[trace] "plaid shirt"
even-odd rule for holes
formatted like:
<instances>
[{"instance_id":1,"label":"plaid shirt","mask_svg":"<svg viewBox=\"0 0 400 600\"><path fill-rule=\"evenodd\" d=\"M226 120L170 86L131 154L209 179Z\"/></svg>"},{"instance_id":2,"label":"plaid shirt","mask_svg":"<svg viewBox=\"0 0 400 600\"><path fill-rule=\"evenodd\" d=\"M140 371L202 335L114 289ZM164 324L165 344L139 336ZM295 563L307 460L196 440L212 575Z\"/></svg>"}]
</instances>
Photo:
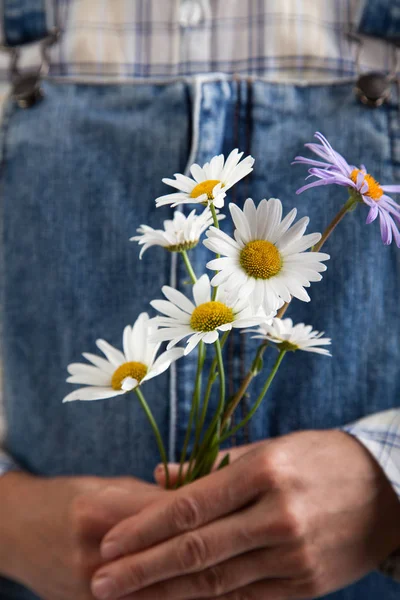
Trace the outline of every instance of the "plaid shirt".
<instances>
[{"instance_id":1,"label":"plaid shirt","mask_svg":"<svg viewBox=\"0 0 400 600\"><path fill-rule=\"evenodd\" d=\"M352 77L356 74L357 44L349 38L348 33L359 22L363 0L223 0L73 0L40 0L53 9L48 11L48 25L57 24L63 32L60 42L52 49L50 74L56 76L115 78L123 79L176 77L205 72L219 72L267 77L274 80L322 80L327 78ZM391 70L394 63L393 46L380 39L366 38L360 57L360 68L365 69ZM28 49L23 60L28 64L38 62L38 52ZM6 78L7 56L0 55L0 76Z\"/></svg>"},{"instance_id":2,"label":"plaid shirt","mask_svg":"<svg viewBox=\"0 0 400 600\"><path fill-rule=\"evenodd\" d=\"M49 27L55 22L62 30L61 40L51 50L50 76L127 80L134 78L149 78L156 79L189 75L204 72L215 72L264 77L278 81L302 80L317 81L355 76L358 68L356 63L357 45L347 34L359 23L363 0L247 0L117 0L46 0L46 4L54 9L48 13ZM400 498L400 409L371 416L344 428L359 439L379 462ZM363 70L393 70L395 63L394 46L387 41L368 37L364 39L359 66ZM400 578L400 558L393 557L383 566L386 573ZM30 65L38 63L37 48L29 47L24 53L24 65ZM10 457L0 451L0 473L17 467ZM7 80L8 56L0 54L0 80ZM0 407L0 438L6 425Z\"/></svg>"}]
</instances>

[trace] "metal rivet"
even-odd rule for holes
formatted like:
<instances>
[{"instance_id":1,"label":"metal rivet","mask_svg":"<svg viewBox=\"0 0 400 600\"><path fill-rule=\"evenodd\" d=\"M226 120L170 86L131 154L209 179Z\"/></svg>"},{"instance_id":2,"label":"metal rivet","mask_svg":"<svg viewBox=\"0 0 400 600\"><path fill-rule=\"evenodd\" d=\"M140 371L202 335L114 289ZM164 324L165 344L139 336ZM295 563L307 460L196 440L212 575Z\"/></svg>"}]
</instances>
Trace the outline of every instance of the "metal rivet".
<instances>
[{"instance_id":1,"label":"metal rivet","mask_svg":"<svg viewBox=\"0 0 400 600\"><path fill-rule=\"evenodd\" d=\"M375 72L369 72L360 76L357 81L355 91L359 99L365 104L375 108L380 106L390 97L390 80L388 76L383 73Z\"/></svg>"},{"instance_id":2,"label":"metal rivet","mask_svg":"<svg viewBox=\"0 0 400 600\"><path fill-rule=\"evenodd\" d=\"M18 75L13 82L12 93L12 97L20 108L30 108L33 106L43 98L43 93L40 86L40 78L37 72L27 73Z\"/></svg>"}]
</instances>

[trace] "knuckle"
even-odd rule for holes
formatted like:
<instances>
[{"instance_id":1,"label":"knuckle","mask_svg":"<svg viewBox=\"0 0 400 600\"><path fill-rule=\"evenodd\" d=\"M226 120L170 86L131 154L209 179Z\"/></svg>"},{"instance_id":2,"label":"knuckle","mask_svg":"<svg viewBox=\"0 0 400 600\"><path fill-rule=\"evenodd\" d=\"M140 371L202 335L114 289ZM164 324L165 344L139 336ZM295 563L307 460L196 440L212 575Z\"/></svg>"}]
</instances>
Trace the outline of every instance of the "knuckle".
<instances>
[{"instance_id":1,"label":"knuckle","mask_svg":"<svg viewBox=\"0 0 400 600\"><path fill-rule=\"evenodd\" d=\"M199 570L203 568L207 564L208 554L208 550L202 537L196 533L192 533L183 537L178 552L178 559L181 565L184 569Z\"/></svg>"},{"instance_id":2,"label":"knuckle","mask_svg":"<svg viewBox=\"0 0 400 600\"><path fill-rule=\"evenodd\" d=\"M198 583L198 588L199 592L205 593L212 597L217 597L223 594L226 589L225 581L225 577L222 569L218 566L214 566L201 573Z\"/></svg>"},{"instance_id":3,"label":"knuckle","mask_svg":"<svg viewBox=\"0 0 400 600\"><path fill-rule=\"evenodd\" d=\"M304 539L306 526L304 515L304 511L300 510L298 505L290 495L283 495L280 500L280 520L279 524L281 536L290 540L301 541Z\"/></svg>"},{"instance_id":4,"label":"knuckle","mask_svg":"<svg viewBox=\"0 0 400 600\"><path fill-rule=\"evenodd\" d=\"M256 462L255 475L255 485L262 491L274 489L281 489L284 484L290 468L289 466L287 452L281 448L268 448L268 450L263 452L260 457Z\"/></svg>"},{"instance_id":5,"label":"knuckle","mask_svg":"<svg viewBox=\"0 0 400 600\"><path fill-rule=\"evenodd\" d=\"M178 531L182 531L182 532L195 529L201 524L201 512L199 504L194 498L182 497L176 500L171 506L171 521Z\"/></svg>"}]
</instances>

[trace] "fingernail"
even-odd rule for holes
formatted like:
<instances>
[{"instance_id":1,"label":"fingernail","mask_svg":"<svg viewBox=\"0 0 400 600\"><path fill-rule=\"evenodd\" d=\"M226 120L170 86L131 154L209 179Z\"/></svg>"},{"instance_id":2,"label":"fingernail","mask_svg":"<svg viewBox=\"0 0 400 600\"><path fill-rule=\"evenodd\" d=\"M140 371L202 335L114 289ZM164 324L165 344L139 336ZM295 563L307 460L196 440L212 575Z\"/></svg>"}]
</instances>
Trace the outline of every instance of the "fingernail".
<instances>
[{"instance_id":1,"label":"fingernail","mask_svg":"<svg viewBox=\"0 0 400 600\"><path fill-rule=\"evenodd\" d=\"M93 580L92 587L92 592L94 596L100 600L107 600L115 596L116 589L115 582L108 576L101 576Z\"/></svg>"},{"instance_id":2,"label":"fingernail","mask_svg":"<svg viewBox=\"0 0 400 600\"><path fill-rule=\"evenodd\" d=\"M104 560L112 560L116 558L122 554L120 547L114 542L110 541L105 543L101 546L101 555Z\"/></svg>"}]
</instances>

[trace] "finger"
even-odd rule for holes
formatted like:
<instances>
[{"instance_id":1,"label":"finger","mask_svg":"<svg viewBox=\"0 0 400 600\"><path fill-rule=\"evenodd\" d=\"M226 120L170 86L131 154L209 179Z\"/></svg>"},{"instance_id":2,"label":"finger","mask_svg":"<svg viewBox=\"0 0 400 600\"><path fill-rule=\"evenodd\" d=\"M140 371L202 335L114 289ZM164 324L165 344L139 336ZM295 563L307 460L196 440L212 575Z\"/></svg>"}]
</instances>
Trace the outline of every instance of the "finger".
<instances>
[{"instance_id":1,"label":"finger","mask_svg":"<svg viewBox=\"0 0 400 600\"><path fill-rule=\"evenodd\" d=\"M254 549L282 544L287 544L287 532L279 526L278 505L272 492L266 500L195 530L173 538L142 552L117 560L96 572L95 580L109 579L118 598L151 585L159 581L164 581L186 573L197 573ZM284 554L290 556L290 547ZM262 578L263 572L261 569L259 578Z\"/></svg>"},{"instance_id":2,"label":"finger","mask_svg":"<svg viewBox=\"0 0 400 600\"><path fill-rule=\"evenodd\" d=\"M244 445L223 450L219 452L215 461L212 471L216 470L221 462L228 453L229 455L230 463L231 463L250 451L255 449L258 445L265 444L265 441ZM160 486L165 487L166 480L164 467L161 462L154 470L154 478ZM170 463L168 466L171 485L175 485L178 479L178 475L180 467L179 463ZM182 471L184 476L187 473L188 463L184 463Z\"/></svg>"},{"instance_id":3,"label":"finger","mask_svg":"<svg viewBox=\"0 0 400 600\"><path fill-rule=\"evenodd\" d=\"M139 512L152 501L159 498L159 494L162 490L154 485L152 490L144 488L133 493L128 491L131 487L127 484L117 487L116 482L98 491L87 493L76 498L73 503L73 521L76 525L75 532L80 541L95 541L99 543L107 532L119 522Z\"/></svg>"},{"instance_id":4,"label":"finger","mask_svg":"<svg viewBox=\"0 0 400 600\"><path fill-rule=\"evenodd\" d=\"M256 550L238 556L199 572L162 581L136 592L132 597L136 600L153 600L160 597L164 600L189 600L199 598L216 598L254 583L269 579L283 579L287 577L293 578L298 573L302 577L302 571L299 567L297 546L289 549L280 547ZM131 596L126 594L123 600L128 600Z\"/></svg>"},{"instance_id":5,"label":"finger","mask_svg":"<svg viewBox=\"0 0 400 600\"><path fill-rule=\"evenodd\" d=\"M304 600L308 597L295 593L287 584L287 580L265 580L263 581L257 582L231 592L227 594L220 595L217 600L237 600L240 598L244 598L247 600Z\"/></svg>"},{"instance_id":6,"label":"finger","mask_svg":"<svg viewBox=\"0 0 400 600\"><path fill-rule=\"evenodd\" d=\"M178 481L180 468L180 463L169 463L168 465L169 479L171 487L175 486ZM158 485L165 489L166 486L166 480L165 469L163 464L158 464L154 471L154 478ZM187 474L188 463L185 463L182 468L181 477L185 478L186 472Z\"/></svg>"},{"instance_id":7,"label":"finger","mask_svg":"<svg viewBox=\"0 0 400 600\"><path fill-rule=\"evenodd\" d=\"M248 504L260 494L260 480L257 469L247 465L242 464L244 456L231 465L191 484L163 497L162 501L156 501L149 507L144 509L139 516L135 516L120 523L108 533L102 543L101 550L104 560L111 560L117 557L138 551L190 530L196 529L207 523L241 508ZM254 463L257 464L256 452L254 452Z\"/></svg>"}]
</instances>

